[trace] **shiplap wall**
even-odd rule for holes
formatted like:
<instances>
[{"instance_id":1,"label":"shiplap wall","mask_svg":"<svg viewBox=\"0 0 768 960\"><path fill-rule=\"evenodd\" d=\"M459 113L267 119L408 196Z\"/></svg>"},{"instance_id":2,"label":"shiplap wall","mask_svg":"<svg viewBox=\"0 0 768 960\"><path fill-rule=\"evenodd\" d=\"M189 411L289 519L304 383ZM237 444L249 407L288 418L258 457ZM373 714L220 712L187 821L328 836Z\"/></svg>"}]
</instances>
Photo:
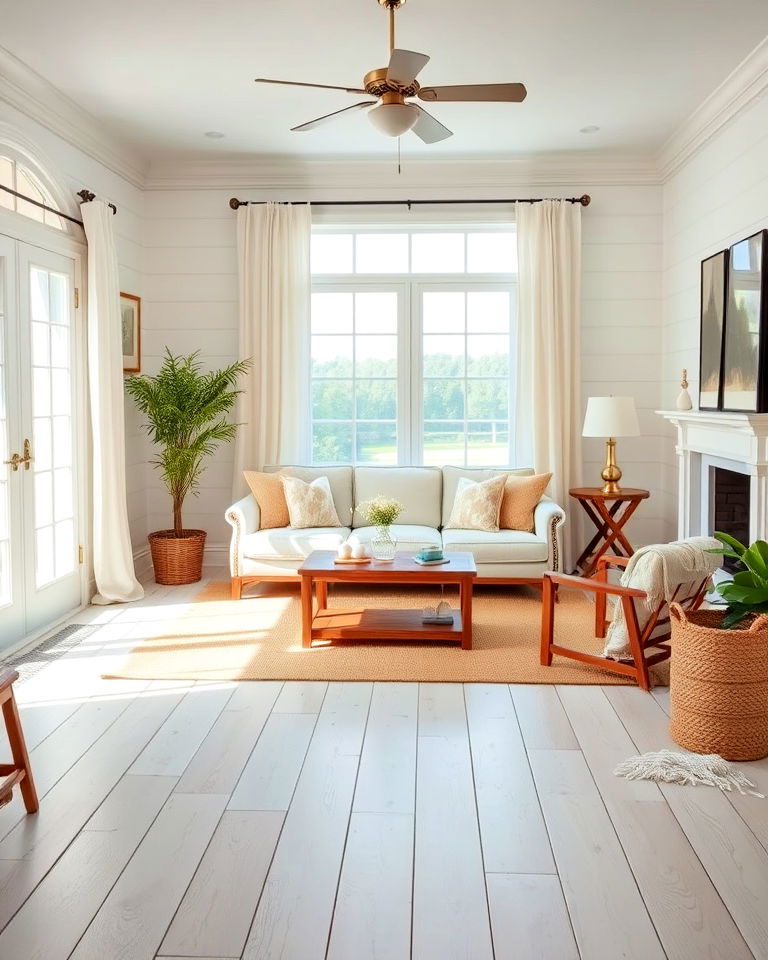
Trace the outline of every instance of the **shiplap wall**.
<instances>
[{"instance_id":1,"label":"shiplap wall","mask_svg":"<svg viewBox=\"0 0 768 960\"><path fill-rule=\"evenodd\" d=\"M668 180L663 189L663 271L662 404L665 409L674 408L681 368L687 368L694 407L698 406L700 298L700 261L763 228L768 228L768 95L762 95L725 126L687 163ZM674 430L664 422L665 456L659 501L664 504L665 529L670 537L677 533L677 466L674 448Z\"/></svg>"},{"instance_id":2,"label":"shiplap wall","mask_svg":"<svg viewBox=\"0 0 768 960\"><path fill-rule=\"evenodd\" d=\"M662 428L652 411L658 407L661 336L661 188L652 186L603 186L580 183L571 187L514 189L513 194L567 196L589 192L594 201L583 213L583 362L584 396L609 393L634 395L638 405L643 437L618 442L627 485L647 487L654 496L638 513L630 531L639 544L659 539L663 515L657 501L662 465ZM227 201L238 190L218 190L148 191L145 196L143 335L143 370L156 371L166 347L182 353L198 349L207 368L230 362L237 354L237 289L234 215ZM233 448L222 448L205 472L199 497L187 500L184 525L208 530L210 548L223 547L229 536L222 514L230 502ZM147 521L149 530L169 526L169 500L154 471L147 471ZM602 441L585 441L584 481L598 483L603 453ZM334 192L315 187L311 193L274 197L297 200L331 198ZM240 191L238 195L254 199L269 199L269 192ZM374 185L361 195L376 200L380 195ZM463 195L458 187L449 195L458 199ZM417 200L419 193L409 189L409 196ZM484 195L472 188L472 197ZM499 195L497 186L488 195Z\"/></svg>"}]
</instances>

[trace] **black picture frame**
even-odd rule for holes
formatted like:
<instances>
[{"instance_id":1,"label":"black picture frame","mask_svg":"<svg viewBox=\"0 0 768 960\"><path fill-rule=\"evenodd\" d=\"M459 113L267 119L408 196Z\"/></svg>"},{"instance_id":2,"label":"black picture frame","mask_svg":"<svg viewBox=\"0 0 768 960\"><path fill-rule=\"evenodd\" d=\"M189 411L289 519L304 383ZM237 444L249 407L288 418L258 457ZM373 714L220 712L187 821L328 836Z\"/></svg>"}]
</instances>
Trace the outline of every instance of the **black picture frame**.
<instances>
[{"instance_id":1,"label":"black picture frame","mask_svg":"<svg viewBox=\"0 0 768 960\"><path fill-rule=\"evenodd\" d=\"M700 301L699 410L721 410L723 399L723 365L729 250L725 249L701 261Z\"/></svg>"},{"instance_id":2,"label":"black picture frame","mask_svg":"<svg viewBox=\"0 0 768 960\"><path fill-rule=\"evenodd\" d=\"M728 257L728 269L726 287L726 302L723 338L721 386L721 407L722 411L759 413L768 411L768 379L765 372L768 344L766 340L768 301L764 290L768 273L768 231L762 230L730 246Z\"/></svg>"}]
</instances>

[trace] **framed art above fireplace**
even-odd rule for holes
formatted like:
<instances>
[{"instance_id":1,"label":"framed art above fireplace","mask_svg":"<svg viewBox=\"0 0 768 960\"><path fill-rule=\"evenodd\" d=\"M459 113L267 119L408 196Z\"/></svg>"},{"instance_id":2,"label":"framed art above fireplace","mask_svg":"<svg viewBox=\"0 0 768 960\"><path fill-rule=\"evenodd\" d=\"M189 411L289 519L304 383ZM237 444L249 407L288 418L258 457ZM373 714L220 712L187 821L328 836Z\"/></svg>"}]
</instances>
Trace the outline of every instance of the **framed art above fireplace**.
<instances>
[{"instance_id":1,"label":"framed art above fireplace","mask_svg":"<svg viewBox=\"0 0 768 960\"><path fill-rule=\"evenodd\" d=\"M699 383L699 410L719 410L722 405L722 380L723 336L726 300L726 289L728 250L723 250L702 261L701 266L700 376Z\"/></svg>"}]
</instances>

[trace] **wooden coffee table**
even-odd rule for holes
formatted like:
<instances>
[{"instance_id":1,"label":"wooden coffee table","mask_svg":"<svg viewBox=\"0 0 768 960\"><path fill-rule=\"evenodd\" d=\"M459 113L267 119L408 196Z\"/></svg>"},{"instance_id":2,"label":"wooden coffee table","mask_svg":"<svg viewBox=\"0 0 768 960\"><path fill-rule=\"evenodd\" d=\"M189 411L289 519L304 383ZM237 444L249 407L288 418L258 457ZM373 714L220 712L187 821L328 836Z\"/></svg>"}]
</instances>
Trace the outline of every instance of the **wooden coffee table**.
<instances>
[{"instance_id":1,"label":"wooden coffee table","mask_svg":"<svg viewBox=\"0 0 768 960\"><path fill-rule=\"evenodd\" d=\"M445 564L424 566L415 562L413 553L398 552L393 562L380 562L373 560L363 564L334 564L334 551L315 551L309 555L298 572L301 578L302 646L311 647L314 640L337 641L388 641L433 640L458 642L464 650L472 648L472 586L477 574L474 558L470 552L451 552ZM328 608L326 587L330 583L397 583L430 585L459 584L460 611L453 610L454 622L451 626L422 623L422 609Z\"/></svg>"}]
</instances>

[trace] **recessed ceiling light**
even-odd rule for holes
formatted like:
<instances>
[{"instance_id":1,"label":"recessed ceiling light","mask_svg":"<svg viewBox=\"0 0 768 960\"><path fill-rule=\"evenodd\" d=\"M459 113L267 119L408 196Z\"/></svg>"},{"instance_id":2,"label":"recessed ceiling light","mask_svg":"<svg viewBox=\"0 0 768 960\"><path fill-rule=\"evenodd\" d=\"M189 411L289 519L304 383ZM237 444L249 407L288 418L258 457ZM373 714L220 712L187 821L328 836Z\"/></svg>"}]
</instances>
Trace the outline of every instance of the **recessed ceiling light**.
<instances>
[{"instance_id":1,"label":"recessed ceiling light","mask_svg":"<svg viewBox=\"0 0 768 960\"><path fill-rule=\"evenodd\" d=\"M208 131L204 134L207 138L214 139L220 139L225 137L224 133L217 131Z\"/></svg>"},{"instance_id":2,"label":"recessed ceiling light","mask_svg":"<svg viewBox=\"0 0 768 960\"><path fill-rule=\"evenodd\" d=\"M600 127L596 125L588 125L581 128L579 132L586 134L590 134L598 132L600 129Z\"/></svg>"}]
</instances>

